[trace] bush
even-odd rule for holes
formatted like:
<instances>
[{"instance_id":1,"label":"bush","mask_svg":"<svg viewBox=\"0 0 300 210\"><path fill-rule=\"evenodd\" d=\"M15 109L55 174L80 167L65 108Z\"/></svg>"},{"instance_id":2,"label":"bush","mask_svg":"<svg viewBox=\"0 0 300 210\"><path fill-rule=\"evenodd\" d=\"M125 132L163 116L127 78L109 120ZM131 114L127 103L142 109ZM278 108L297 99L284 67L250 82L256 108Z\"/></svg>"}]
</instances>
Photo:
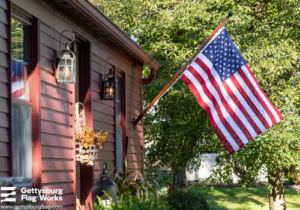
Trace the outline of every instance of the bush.
<instances>
[{"instance_id":1,"label":"bush","mask_svg":"<svg viewBox=\"0 0 300 210\"><path fill-rule=\"evenodd\" d=\"M218 205L211 196L212 195L210 195L213 190L214 192L214 187L210 187L195 185L193 185L189 187L189 190L192 191L200 191L204 194L206 199L209 206L208 210L228 210L224 207L222 207L218 206Z\"/></svg>"},{"instance_id":2,"label":"bush","mask_svg":"<svg viewBox=\"0 0 300 210\"><path fill-rule=\"evenodd\" d=\"M297 185L300 184L300 167L295 167L297 166L293 165L291 167L287 169L288 168L283 168L283 172L285 173L287 180L288 184L293 184Z\"/></svg>"},{"instance_id":3,"label":"bush","mask_svg":"<svg viewBox=\"0 0 300 210\"><path fill-rule=\"evenodd\" d=\"M148 181L147 176L143 176L142 174L137 171L128 171L127 162L125 159L125 170L122 170L122 169L118 167L119 172L118 172L113 175L114 170L112 170L111 175L113 179L113 181L117 184L119 189L119 193L118 194L123 196L125 198L123 199L128 199L130 195L131 197L136 196L139 200L143 200L144 198L146 202L148 198L148 195L151 191L155 196L158 192L159 185L154 181L154 184L152 184L154 180L149 180ZM157 186L154 186L155 182Z\"/></svg>"},{"instance_id":4,"label":"bush","mask_svg":"<svg viewBox=\"0 0 300 210\"><path fill-rule=\"evenodd\" d=\"M200 191L193 190L185 191L180 191L176 190L168 195L167 199L170 209L175 210L207 210L209 209L209 205L207 201L205 193L204 193Z\"/></svg>"},{"instance_id":5,"label":"bush","mask_svg":"<svg viewBox=\"0 0 300 210\"><path fill-rule=\"evenodd\" d=\"M129 196L127 199L123 199L123 196L117 198L118 204L110 207L106 207L102 205L101 200L102 199L98 197L98 203L95 204L97 210L166 210L170 209L167 205L166 201L161 196L157 198L156 196L151 193L149 193L149 198L148 196L147 202L145 199L141 200L134 196L133 197ZM111 198L108 199L112 200Z\"/></svg>"}]
</instances>

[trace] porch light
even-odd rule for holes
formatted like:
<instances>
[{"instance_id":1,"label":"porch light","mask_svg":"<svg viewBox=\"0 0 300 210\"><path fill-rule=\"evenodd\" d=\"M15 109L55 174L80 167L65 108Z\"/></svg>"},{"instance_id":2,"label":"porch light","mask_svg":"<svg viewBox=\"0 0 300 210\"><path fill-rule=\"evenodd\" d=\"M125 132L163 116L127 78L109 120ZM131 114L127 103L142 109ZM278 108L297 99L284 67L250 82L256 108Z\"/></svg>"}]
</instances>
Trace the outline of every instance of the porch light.
<instances>
[{"instance_id":1,"label":"porch light","mask_svg":"<svg viewBox=\"0 0 300 210\"><path fill-rule=\"evenodd\" d=\"M68 43L66 43L65 48L59 54L59 56L57 60L57 68L56 76L57 82L62 83L75 83L76 81L76 57L74 53L70 50L70 46L69 46L74 40L74 33L72 34L73 38L72 41ZM60 35L60 37L62 33L69 30L64 30Z\"/></svg>"},{"instance_id":2,"label":"porch light","mask_svg":"<svg viewBox=\"0 0 300 210\"><path fill-rule=\"evenodd\" d=\"M115 66L111 66L113 67L109 69L109 74L108 74L104 77L104 81L102 83L102 100L115 100L116 93L117 79L115 75L114 74L115 70Z\"/></svg>"}]
</instances>

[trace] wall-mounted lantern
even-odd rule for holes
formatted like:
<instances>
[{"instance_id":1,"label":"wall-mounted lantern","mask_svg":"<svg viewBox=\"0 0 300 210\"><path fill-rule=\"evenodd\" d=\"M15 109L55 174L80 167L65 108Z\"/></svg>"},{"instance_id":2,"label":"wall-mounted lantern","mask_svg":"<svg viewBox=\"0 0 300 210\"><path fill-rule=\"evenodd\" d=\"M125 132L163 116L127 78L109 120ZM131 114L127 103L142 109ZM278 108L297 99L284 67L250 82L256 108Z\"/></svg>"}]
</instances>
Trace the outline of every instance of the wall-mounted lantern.
<instances>
[{"instance_id":1,"label":"wall-mounted lantern","mask_svg":"<svg viewBox=\"0 0 300 210\"><path fill-rule=\"evenodd\" d=\"M101 93L101 99L104 100L115 100L116 98L116 92L118 83L117 85L117 79L115 75L115 65L112 65L112 68L109 69L109 74L105 75L104 80L103 82L102 80L102 84L100 84L102 90ZM113 58L109 58L105 60L112 59Z\"/></svg>"},{"instance_id":2,"label":"wall-mounted lantern","mask_svg":"<svg viewBox=\"0 0 300 210\"><path fill-rule=\"evenodd\" d=\"M74 40L75 37L73 32L71 42L67 43L66 42L65 49L64 49L59 53L59 57L57 58L56 75L57 82L62 83L76 83L76 57L74 53L70 50L70 45ZM62 32L61 31L60 38L61 40L61 34L66 31L70 31L68 30L66 30ZM60 44L59 46L59 52L60 50Z\"/></svg>"}]
</instances>

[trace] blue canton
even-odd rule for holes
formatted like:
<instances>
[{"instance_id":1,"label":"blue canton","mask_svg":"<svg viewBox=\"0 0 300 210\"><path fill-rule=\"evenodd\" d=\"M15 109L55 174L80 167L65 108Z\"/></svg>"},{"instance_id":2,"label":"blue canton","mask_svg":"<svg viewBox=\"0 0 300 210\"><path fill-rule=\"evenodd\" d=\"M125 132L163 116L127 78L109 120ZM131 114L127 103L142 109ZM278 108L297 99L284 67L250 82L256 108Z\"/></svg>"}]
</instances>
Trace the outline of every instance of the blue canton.
<instances>
[{"instance_id":1,"label":"blue canton","mask_svg":"<svg viewBox=\"0 0 300 210\"><path fill-rule=\"evenodd\" d=\"M227 29L223 29L215 39L211 41L211 42L205 49L202 53L203 54L210 60L213 65L214 69L216 70L219 75L222 82L230 77L242 66L246 64L245 60L243 58L230 38L226 30Z\"/></svg>"}]
</instances>

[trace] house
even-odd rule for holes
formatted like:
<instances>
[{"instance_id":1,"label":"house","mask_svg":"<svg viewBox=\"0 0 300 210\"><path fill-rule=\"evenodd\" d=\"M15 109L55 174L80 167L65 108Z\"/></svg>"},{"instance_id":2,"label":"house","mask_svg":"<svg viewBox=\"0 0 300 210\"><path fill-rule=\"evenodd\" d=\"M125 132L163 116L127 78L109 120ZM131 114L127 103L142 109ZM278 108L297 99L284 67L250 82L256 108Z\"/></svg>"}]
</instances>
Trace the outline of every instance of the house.
<instances>
[{"instance_id":1,"label":"house","mask_svg":"<svg viewBox=\"0 0 300 210\"><path fill-rule=\"evenodd\" d=\"M76 199L80 201L81 209L85 209L84 203L92 205L91 189L102 170L104 160L108 163L108 172L117 166L123 167L124 158L127 157L129 169L143 172L144 168L143 160L144 140L142 119L134 129L132 120L141 114L143 107L143 86L153 81L160 65L124 32L91 3L87 0L0 0L0 185L5 185L15 186L17 191L16 204L24 204L26 199L21 200L21 191L23 187L39 189L54 189L46 195L56 195L55 189L62 189L62 201L50 200L43 201L39 200L34 204L59 205L66 209L76 209ZM109 141L98 154L93 167L82 167L76 166L75 155L75 118L74 111L76 102L81 102L85 105L86 125L96 131L111 131L107 137ZM72 32L75 36L75 40L70 46L76 57L76 83L61 83L56 80L58 54L72 38ZM118 79L117 100L102 100L100 96L102 92L99 86L113 64L115 68L115 75ZM151 69L151 74L149 78L141 79L144 65ZM1 205L12 204L1 199ZM28 191L29 195L37 195Z\"/></svg>"}]
</instances>

